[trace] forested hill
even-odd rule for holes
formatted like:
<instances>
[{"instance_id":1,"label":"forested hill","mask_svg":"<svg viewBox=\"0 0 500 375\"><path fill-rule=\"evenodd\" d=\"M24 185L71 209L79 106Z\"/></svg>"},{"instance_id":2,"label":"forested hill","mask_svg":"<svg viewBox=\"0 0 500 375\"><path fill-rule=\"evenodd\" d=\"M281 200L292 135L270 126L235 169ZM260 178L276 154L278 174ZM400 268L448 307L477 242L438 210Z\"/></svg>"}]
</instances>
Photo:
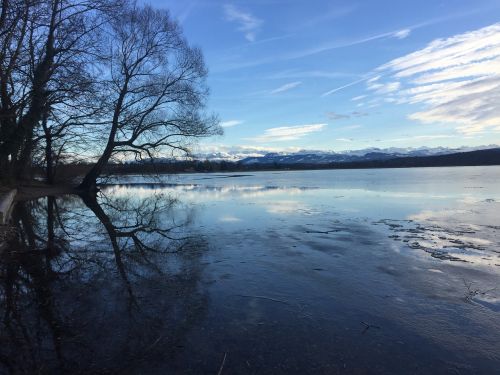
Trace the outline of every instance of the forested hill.
<instances>
[{"instance_id":1,"label":"forested hill","mask_svg":"<svg viewBox=\"0 0 500 375\"><path fill-rule=\"evenodd\" d=\"M329 164L329 168L390 168L413 167L435 167L458 166L500 165L500 148L481 150L440 155L417 157L400 157L391 159L343 163L335 163Z\"/></svg>"}]
</instances>

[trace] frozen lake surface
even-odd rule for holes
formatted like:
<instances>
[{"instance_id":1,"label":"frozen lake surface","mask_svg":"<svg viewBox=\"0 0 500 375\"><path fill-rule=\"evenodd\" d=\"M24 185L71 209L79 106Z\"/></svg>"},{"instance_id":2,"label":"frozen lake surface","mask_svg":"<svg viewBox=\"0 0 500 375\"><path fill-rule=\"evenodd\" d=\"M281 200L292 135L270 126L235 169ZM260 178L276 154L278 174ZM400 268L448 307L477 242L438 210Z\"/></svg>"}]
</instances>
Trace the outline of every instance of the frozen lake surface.
<instances>
[{"instance_id":1,"label":"frozen lake surface","mask_svg":"<svg viewBox=\"0 0 500 375\"><path fill-rule=\"evenodd\" d=\"M0 312L3 316L0 357L6 372L42 373L75 372L178 374L306 374L366 373L393 374L480 374L497 373L500 363L500 167L463 167L366 170L299 171L179 175L156 177L128 176L109 179L97 199L63 196L18 203L13 215L17 234L2 253Z\"/></svg>"}]
</instances>

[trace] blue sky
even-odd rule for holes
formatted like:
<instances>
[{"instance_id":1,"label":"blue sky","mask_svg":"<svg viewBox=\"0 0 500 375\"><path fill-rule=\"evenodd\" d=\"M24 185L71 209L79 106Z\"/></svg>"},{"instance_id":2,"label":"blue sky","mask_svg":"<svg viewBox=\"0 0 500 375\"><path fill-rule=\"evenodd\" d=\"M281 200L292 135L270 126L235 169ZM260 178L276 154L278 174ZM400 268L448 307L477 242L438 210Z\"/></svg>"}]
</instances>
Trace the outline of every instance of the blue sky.
<instances>
[{"instance_id":1,"label":"blue sky","mask_svg":"<svg viewBox=\"0 0 500 375\"><path fill-rule=\"evenodd\" d=\"M429 1L379 0L375 1L265 0L239 1L191 0L155 0L150 2L153 6L168 8L179 21L189 42L202 48L210 72L208 81L211 91L208 110L219 113L226 135L204 141L199 150L237 151L247 149L294 151L300 149L343 151L370 147L473 146L500 143L500 1L483 0Z\"/></svg>"}]
</instances>

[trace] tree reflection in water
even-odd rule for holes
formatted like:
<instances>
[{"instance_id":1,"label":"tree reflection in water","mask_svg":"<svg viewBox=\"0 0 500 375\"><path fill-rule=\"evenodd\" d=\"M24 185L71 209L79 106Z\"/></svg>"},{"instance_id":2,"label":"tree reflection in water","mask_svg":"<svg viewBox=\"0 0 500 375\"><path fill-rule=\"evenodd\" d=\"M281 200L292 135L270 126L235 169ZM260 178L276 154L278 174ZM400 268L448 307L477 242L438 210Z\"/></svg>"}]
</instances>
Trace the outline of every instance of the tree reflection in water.
<instances>
[{"instance_id":1,"label":"tree reflection in water","mask_svg":"<svg viewBox=\"0 0 500 375\"><path fill-rule=\"evenodd\" d=\"M189 235L189 215L177 208L179 203L159 194L143 199L129 196L119 197L101 194L98 196L76 196L48 197L33 201L19 202L13 210L12 222L16 230L2 251L0 259L0 312L2 317L0 339L0 362L4 370L13 373L111 373L138 372L142 368L157 369L159 373L174 370L173 360L191 326L205 315L208 300L200 282L202 271L201 258L203 246L201 239Z\"/></svg>"}]
</instances>

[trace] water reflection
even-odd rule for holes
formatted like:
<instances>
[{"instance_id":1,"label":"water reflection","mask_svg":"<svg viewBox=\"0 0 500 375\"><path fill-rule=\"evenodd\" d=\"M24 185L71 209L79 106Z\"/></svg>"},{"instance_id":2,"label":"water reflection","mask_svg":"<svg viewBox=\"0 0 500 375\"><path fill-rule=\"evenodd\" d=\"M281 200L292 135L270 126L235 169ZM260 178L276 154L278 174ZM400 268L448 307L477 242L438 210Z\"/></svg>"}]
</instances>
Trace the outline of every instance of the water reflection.
<instances>
[{"instance_id":1,"label":"water reflection","mask_svg":"<svg viewBox=\"0 0 500 375\"><path fill-rule=\"evenodd\" d=\"M173 212L177 202L163 195L156 194L144 199L135 199L131 196L114 197L102 194L98 197L86 196L48 197L40 200L17 203L12 214L12 222L16 230L1 253L0 274L0 312L2 316L0 343L0 362L4 369L12 373L57 373L136 372L147 362L149 368L174 366L175 362L166 360L175 356L192 324L205 314L208 298L200 287L202 242L188 232L190 216L177 217Z\"/></svg>"},{"instance_id":2,"label":"water reflection","mask_svg":"<svg viewBox=\"0 0 500 375\"><path fill-rule=\"evenodd\" d=\"M0 257L1 307L0 363L13 373L103 373L216 374L225 358L224 374L381 373L494 373L500 362L498 331L500 326L498 283L500 279L498 210L500 169L442 169L437 170L331 171L271 174L202 180L197 176L178 176L180 184L142 183L137 179L130 185L108 185L98 197L65 196L20 203L13 214L17 231ZM482 189L468 189L480 184Z\"/></svg>"},{"instance_id":3,"label":"water reflection","mask_svg":"<svg viewBox=\"0 0 500 375\"><path fill-rule=\"evenodd\" d=\"M317 190L319 188L309 187L298 187L270 186L266 185L258 186L240 186L236 185L218 186L191 184L144 183L129 183L125 184L111 184L103 186L105 190L114 194L112 195L128 194L132 188L142 196L149 196L152 190L158 192L168 190L175 193L183 192L184 197L186 193L190 199L196 200L200 200L207 196L226 199L232 197L247 199L262 197L269 197L284 195L300 195L305 192Z\"/></svg>"}]
</instances>

